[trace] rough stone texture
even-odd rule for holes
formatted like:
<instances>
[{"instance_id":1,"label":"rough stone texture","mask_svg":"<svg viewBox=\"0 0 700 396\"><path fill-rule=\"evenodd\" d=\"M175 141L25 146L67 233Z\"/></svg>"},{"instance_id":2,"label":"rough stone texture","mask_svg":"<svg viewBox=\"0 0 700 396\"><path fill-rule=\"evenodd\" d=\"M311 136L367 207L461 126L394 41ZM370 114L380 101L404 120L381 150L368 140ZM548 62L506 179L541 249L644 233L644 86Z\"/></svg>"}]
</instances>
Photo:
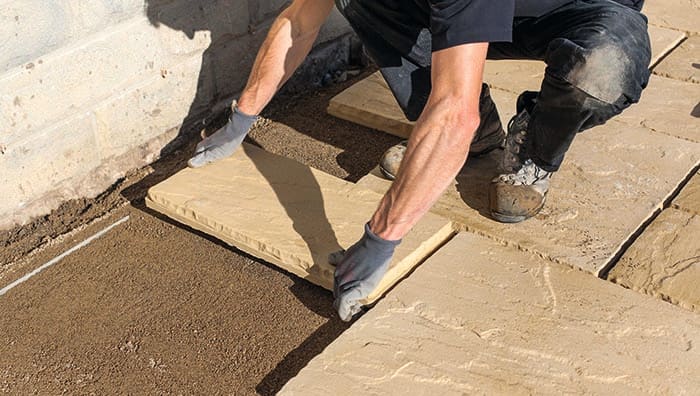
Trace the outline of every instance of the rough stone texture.
<instances>
[{"instance_id":1,"label":"rough stone texture","mask_svg":"<svg viewBox=\"0 0 700 396\"><path fill-rule=\"evenodd\" d=\"M700 262L700 243L697 238L700 233L700 216L671 208L663 211L628 249L609 274L608 279L625 287L658 297L694 311L700 312Z\"/></svg>"},{"instance_id":2,"label":"rough stone texture","mask_svg":"<svg viewBox=\"0 0 700 396\"><path fill-rule=\"evenodd\" d=\"M634 126L643 126L654 131L700 143L700 84L695 84L652 75L648 86L644 92L640 101L615 118L614 121Z\"/></svg>"},{"instance_id":3,"label":"rough stone texture","mask_svg":"<svg viewBox=\"0 0 700 396\"><path fill-rule=\"evenodd\" d=\"M654 73L658 74L662 76L689 82L700 83L700 36L692 36L686 40L667 57L654 69Z\"/></svg>"},{"instance_id":4,"label":"rough stone texture","mask_svg":"<svg viewBox=\"0 0 700 396\"><path fill-rule=\"evenodd\" d=\"M380 73L376 72L345 90L330 101L327 111L330 115L401 137L406 138L411 134L413 123L407 120Z\"/></svg>"},{"instance_id":5,"label":"rough stone texture","mask_svg":"<svg viewBox=\"0 0 700 396\"><path fill-rule=\"evenodd\" d=\"M0 0L0 34L8 38L0 43L0 153L20 153L30 141L38 147L48 147L42 161L20 160L26 167L11 167L2 176L5 183L0 189L0 196L13 198L0 203L0 230L27 222L33 216L46 214L64 200L93 196L117 180L104 179L144 164L144 158L154 159L172 138L197 131L193 127L211 112L228 106L232 97L243 88L257 51L281 2L250 0L211 0L200 4L186 0L99 0L87 2L78 0L42 1ZM90 153L76 171L73 159L61 156L61 142L52 148L54 129L75 119L90 120L74 135L84 145L79 150ZM331 53L326 49L336 43L350 47L347 35L351 28L335 11L320 33L317 44L326 44L324 55ZM41 165L48 161L56 171L46 172ZM326 71L316 56L314 70ZM101 175L94 181L85 178L92 173ZM334 58L328 65L337 69L339 62ZM55 179L47 179L47 174L56 175ZM118 163L122 168L108 169Z\"/></svg>"},{"instance_id":6,"label":"rough stone texture","mask_svg":"<svg viewBox=\"0 0 700 396\"><path fill-rule=\"evenodd\" d=\"M362 226L372 215L380 199L380 195L283 157L274 155L249 145L229 158L198 169L185 169L150 189L146 201L148 206L190 226L212 235L250 254L263 259L325 288L332 288L334 267L327 262L328 255L354 243L362 236ZM448 220L432 214L423 219L403 240L383 281L367 299L367 303L374 301L453 234L452 226Z\"/></svg>"},{"instance_id":7,"label":"rough stone texture","mask_svg":"<svg viewBox=\"0 0 700 396\"><path fill-rule=\"evenodd\" d=\"M673 202L673 206L679 209L687 211L695 214L700 215L700 171L692 177Z\"/></svg>"},{"instance_id":8,"label":"rough stone texture","mask_svg":"<svg viewBox=\"0 0 700 396\"><path fill-rule=\"evenodd\" d=\"M499 240L596 274L606 267L623 242L662 205L667 198L685 178L688 171L700 161L700 145L658 134L641 127L622 126L617 122L582 133L577 137L562 168L553 178L546 206L538 216L522 223L507 225L495 222L489 218L487 197L488 185L496 174L501 153L497 151L487 156L470 160L455 182L434 206L433 211L451 219L461 228L485 234ZM391 185L375 170L357 183L362 186L382 193ZM497 102L514 103L514 95L499 91L493 90Z\"/></svg>"},{"instance_id":9,"label":"rough stone texture","mask_svg":"<svg viewBox=\"0 0 700 396\"><path fill-rule=\"evenodd\" d=\"M693 33L700 33L700 6L696 0L651 0L645 2L643 13L648 16L650 24Z\"/></svg>"},{"instance_id":10,"label":"rough stone texture","mask_svg":"<svg viewBox=\"0 0 700 396\"><path fill-rule=\"evenodd\" d=\"M700 316L614 285L591 276L538 258L469 233L459 235L428 260L310 363L281 390L280 395L431 394L436 395L489 394L694 394L700 387L700 378L696 375L700 360Z\"/></svg>"},{"instance_id":11,"label":"rough stone texture","mask_svg":"<svg viewBox=\"0 0 700 396\"><path fill-rule=\"evenodd\" d=\"M650 67L654 67L662 58L670 52L686 37L685 33L674 30L651 25L649 25L648 29L651 43L652 55L650 63Z\"/></svg>"}]
</instances>

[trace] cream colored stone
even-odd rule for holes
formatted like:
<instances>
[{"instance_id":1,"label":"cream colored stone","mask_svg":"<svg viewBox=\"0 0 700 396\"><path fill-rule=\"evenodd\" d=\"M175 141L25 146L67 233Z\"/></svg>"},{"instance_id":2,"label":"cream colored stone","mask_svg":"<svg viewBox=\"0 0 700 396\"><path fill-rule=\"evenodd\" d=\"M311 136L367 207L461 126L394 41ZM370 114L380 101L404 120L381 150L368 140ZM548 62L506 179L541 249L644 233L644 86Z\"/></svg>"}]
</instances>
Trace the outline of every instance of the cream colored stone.
<instances>
[{"instance_id":1,"label":"cream colored stone","mask_svg":"<svg viewBox=\"0 0 700 396\"><path fill-rule=\"evenodd\" d=\"M562 168L553 177L547 203L539 215L520 224L501 224L490 219L487 193L490 182L496 174L501 152L497 151L480 158L471 159L452 185L433 208L433 212L452 219L460 229L483 233L505 243L515 245L558 262L566 263L596 274L606 267L621 245L658 209L700 159L700 144L679 140L638 127L622 126L618 123L612 123L580 134L575 140ZM386 191L391 184L374 171L359 181L359 185L380 192ZM504 93L499 91L500 100L504 100Z\"/></svg>"},{"instance_id":2,"label":"cream colored stone","mask_svg":"<svg viewBox=\"0 0 700 396\"><path fill-rule=\"evenodd\" d=\"M648 16L650 24L656 25L687 32L700 33L700 6L696 0L651 0L645 2L643 13Z\"/></svg>"},{"instance_id":3,"label":"cream colored stone","mask_svg":"<svg viewBox=\"0 0 700 396\"><path fill-rule=\"evenodd\" d=\"M362 236L364 223L369 220L382 196L286 158L271 154L249 145L245 145L231 157L197 169L185 169L150 189L146 201L148 206L192 227L216 237L250 254L265 260L325 288L332 288L334 268L326 261L329 254L342 248L347 248ZM449 220L429 214L403 240L383 281L367 299L367 303L374 301L453 234Z\"/></svg>"},{"instance_id":4,"label":"cream colored stone","mask_svg":"<svg viewBox=\"0 0 700 396\"><path fill-rule=\"evenodd\" d=\"M648 30L650 39L652 54L650 65L651 68L658 63L660 59L661 59L670 52L686 37L685 33L679 31L651 25L649 25Z\"/></svg>"},{"instance_id":5,"label":"cream colored stone","mask_svg":"<svg viewBox=\"0 0 700 396\"><path fill-rule=\"evenodd\" d=\"M700 234L700 216L672 208L663 211L628 249L610 273L608 279L623 286L664 299L696 312L700 312L700 242L698 238Z\"/></svg>"},{"instance_id":6,"label":"cream colored stone","mask_svg":"<svg viewBox=\"0 0 700 396\"><path fill-rule=\"evenodd\" d=\"M484 81L493 87L513 93L517 95L526 90L533 91L539 91L544 77L546 65L541 61L513 60L490 60L486 62L484 73Z\"/></svg>"},{"instance_id":7,"label":"cream colored stone","mask_svg":"<svg viewBox=\"0 0 700 396\"><path fill-rule=\"evenodd\" d=\"M673 202L673 206L679 209L687 211L695 214L700 215L700 171L692 177Z\"/></svg>"},{"instance_id":8,"label":"cream colored stone","mask_svg":"<svg viewBox=\"0 0 700 396\"><path fill-rule=\"evenodd\" d=\"M413 123L407 120L380 73L377 72L353 85L336 96L329 103L327 112L333 116L404 138L408 138L413 128Z\"/></svg>"},{"instance_id":9,"label":"cream colored stone","mask_svg":"<svg viewBox=\"0 0 700 396\"><path fill-rule=\"evenodd\" d=\"M390 91L387 84L378 71L345 90L331 99L327 110L329 114L367 127L372 128L403 138L408 138L415 124L407 119ZM509 120L515 113L515 99L505 92L498 92L494 88L491 92L502 119ZM514 66L519 65L508 61L500 61L496 63L503 63L506 67L501 69L494 68L493 75L497 77L501 73L507 73L507 65ZM525 67L532 67L539 62L524 63ZM509 90L495 87L503 91Z\"/></svg>"},{"instance_id":10,"label":"cream colored stone","mask_svg":"<svg viewBox=\"0 0 700 396\"><path fill-rule=\"evenodd\" d=\"M700 378L697 374L700 361L700 316L585 274L469 233L462 233L448 243L315 358L281 390L280 395L387 395L542 394L695 394L700 387Z\"/></svg>"},{"instance_id":11,"label":"cream colored stone","mask_svg":"<svg viewBox=\"0 0 700 396\"><path fill-rule=\"evenodd\" d=\"M695 142L700 142L700 84L695 84L652 75L648 86L644 92L639 103L632 106L613 120L635 126L640 125L660 133L682 138Z\"/></svg>"},{"instance_id":12,"label":"cream colored stone","mask_svg":"<svg viewBox=\"0 0 700 396\"><path fill-rule=\"evenodd\" d=\"M692 36L686 40L664 59L654 70L655 73L665 77L696 83L700 83L700 36Z\"/></svg>"}]
</instances>

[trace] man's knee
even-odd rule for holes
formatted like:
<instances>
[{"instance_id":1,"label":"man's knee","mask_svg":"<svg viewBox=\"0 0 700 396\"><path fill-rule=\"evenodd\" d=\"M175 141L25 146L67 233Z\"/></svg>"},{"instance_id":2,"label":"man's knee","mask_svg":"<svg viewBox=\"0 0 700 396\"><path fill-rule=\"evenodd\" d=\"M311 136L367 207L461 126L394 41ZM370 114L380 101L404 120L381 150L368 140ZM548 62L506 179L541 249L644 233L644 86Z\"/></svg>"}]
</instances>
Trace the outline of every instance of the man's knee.
<instances>
[{"instance_id":1,"label":"man's knee","mask_svg":"<svg viewBox=\"0 0 700 396\"><path fill-rule=\"evenodd\" d=\"M621 109L639 100L642 91L648 83L651 52L646 24L643 16L631 10L625 13L616 8L615 11L601 21L598 29L592 30L590 35L575 42L564 38L553 40L548 49L547 62L549 66L548 73L566 81L593 97L609 104L619 105Z\"/></svg>"}]
</instances>

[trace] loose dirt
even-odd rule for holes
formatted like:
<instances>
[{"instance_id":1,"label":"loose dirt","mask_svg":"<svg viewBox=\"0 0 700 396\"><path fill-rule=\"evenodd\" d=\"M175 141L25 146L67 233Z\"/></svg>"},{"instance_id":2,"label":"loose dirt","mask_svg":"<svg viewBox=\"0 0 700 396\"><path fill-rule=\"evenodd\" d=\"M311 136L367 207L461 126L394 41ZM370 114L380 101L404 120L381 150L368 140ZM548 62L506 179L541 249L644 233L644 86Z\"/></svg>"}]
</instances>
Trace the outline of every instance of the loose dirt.
<instances>
[{"instance_id":1,"label":"loose dirt","mask_svg":"<svg viewBox=\"0 0 700 396\"><path fill-rule=\"evenodd\" d=\"M53 213L29 225L0 235L0 288L128 214L131 220L0 297L0 391L19 394L255 394L273 394L308 362L348 327L334 316L331 293L146 209L142 198L149 187L184 167L195 142L186 145L147 168L133 173L99 198L69 202ZM329 99L353 80L302 96L276 98L250 136L250 141L272 152L286 156L353 182L375 166L382 152L398 139L333 118L324 113ZM55 237L79 228L68 236Z\"/></svg>"}]
</instances>

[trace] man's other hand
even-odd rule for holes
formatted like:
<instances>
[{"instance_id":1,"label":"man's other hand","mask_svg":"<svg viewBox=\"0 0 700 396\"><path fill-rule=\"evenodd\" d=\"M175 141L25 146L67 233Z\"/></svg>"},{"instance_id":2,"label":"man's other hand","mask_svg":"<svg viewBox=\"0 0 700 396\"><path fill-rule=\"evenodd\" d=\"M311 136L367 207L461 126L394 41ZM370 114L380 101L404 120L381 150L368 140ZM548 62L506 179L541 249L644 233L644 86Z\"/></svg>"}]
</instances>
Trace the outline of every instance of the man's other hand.
<instances>
[{"instance_id":1,"label":"man's other hand","mask_svg":"<svg viewBox=\"0 0 700 396\"><path fill-rule=\"evenodd\" d=\"M385 240L372 233L368 224L366 224L364 236L355 244L347 250L334 253L329 256L329 262L336 266L334 281L334 306L343 321L350 321L361 309L361 301L368 296L377 286L386 272L396 247L401 241L391 241Z\"/></svg>"},{"instance_id":2,"label":"man's other hand","mask_svg":"<svg viewBox=\"0 0 700 396\"><path fill-rule=\"evenodd\" d=\"M188 165L193 168L197 168L220 159L228 157L239 147L258 116L248 115L239 111L234 102L232 113L227 124L212 135L205 138L197 145L193 157L188 161Z\"/></svg>"}]
</instances>

